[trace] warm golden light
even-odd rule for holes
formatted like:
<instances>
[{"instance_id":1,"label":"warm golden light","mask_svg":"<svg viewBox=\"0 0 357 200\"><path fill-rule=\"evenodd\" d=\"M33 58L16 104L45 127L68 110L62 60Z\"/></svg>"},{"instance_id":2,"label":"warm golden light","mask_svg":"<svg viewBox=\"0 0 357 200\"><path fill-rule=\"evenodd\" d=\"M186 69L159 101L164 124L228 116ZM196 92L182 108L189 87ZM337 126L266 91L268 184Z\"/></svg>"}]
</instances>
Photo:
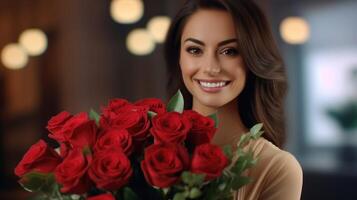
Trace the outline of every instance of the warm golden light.
<instances>
[{"instance_id":1,"label":"warm golden light","mask_svg":"<svg viewBox=\"0 0 357 200\"><path fill-rule=\"evenodd\" d=\"M284 19L280 25L280 34L284 41L290 44L302 44L306 42L309 38L310 34L310 30L308 22L304 19L299 17L289 17L285 19Z\"/></svg>"},{"instance_id":2,"label":"warm golden light","mask_svg":"<svg viewBox=\"0 0 357 200\"><path fill-rule=\"evenodd\" d=\"M29 29L27 30L26 30L20 35L19 42L24 48L29 56L37 56L42 54L47 48L47 39L46 35L42 30L38 29Z\"/></svg>"},{"instance_id":3,"label":"warm golden light","mask_svg":"<svg viewBox=\"0 0 357 200\"><path fill-rule=\"evenodd\" d=\"M147 28L157 43L162 43L165 39L167 32L171 22L170 18L166 16L155 16L157 17L153 17L148 23Z\"/></svg>"},{"instance_id":4,"label":"warm golden light","mask_svg":"<svg viewBox=\"0 0 357 200\"><path fill-rule=\"evenodd\" d=\"M1 60L4 66L10 69L20 69L24 67L27 64L28 60L28 56L26 53L26 52L23 47L17 44L7 44L3 49L1 53Z\"/></svg>"},{"instance_id":5,"label":"warm golden light","mask_svg":"<svg viewBox=\"0 0 357 200\"><path fill-rule=\"evenodd\" d=\"M114 20L119 23L128 24L134 23L141 19L143 15L144 11L144 6L142 1L140 0L114 0L111 2L110 11L111 15Z\"/></svg>"},{"instance_id":6,"label":"warm golden light","mask_svg":"<svg viewBox=\"0 0 357 200\"><path fill-rule=\"evenodd\" d=\"M155 46L155 42L151 34L145 29L134 29L134 30L130 32L127 38L126 44L129 51L134 54L137 55L145 55L149 54L154 50Z\"/></svg>"}]
</instances>

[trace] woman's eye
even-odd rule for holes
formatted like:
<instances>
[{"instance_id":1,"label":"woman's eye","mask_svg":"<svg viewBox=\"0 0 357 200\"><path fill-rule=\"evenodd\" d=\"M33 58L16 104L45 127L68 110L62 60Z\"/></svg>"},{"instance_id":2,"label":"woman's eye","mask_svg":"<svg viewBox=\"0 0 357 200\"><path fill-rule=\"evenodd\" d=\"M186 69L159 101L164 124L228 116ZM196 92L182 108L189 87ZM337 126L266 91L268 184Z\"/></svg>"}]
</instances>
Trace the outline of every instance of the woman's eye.
<instances>
[{"instance_id":1,"label":"woman's eye","mask_svg":"<svg viewBox=\"0 0 357 200\"><path fill-rule=\"evenodd\" d=\"M238 54L238 51L237 50L233 48L228 48L230 49L226 49L222 51L222 54L230 56L233 56Z\"/></svg>"},{"instance_id":2,"label":"woman's eye","mask_svg":"<svg viewBox=\"0 0 357 200\"><path fill-rule=\"evenodd\" d=\"M186 49L187 52L194 55L197 55L201 53L201 50L198 48L192 47L190 47Z\"/></svg>"}]
</instances>

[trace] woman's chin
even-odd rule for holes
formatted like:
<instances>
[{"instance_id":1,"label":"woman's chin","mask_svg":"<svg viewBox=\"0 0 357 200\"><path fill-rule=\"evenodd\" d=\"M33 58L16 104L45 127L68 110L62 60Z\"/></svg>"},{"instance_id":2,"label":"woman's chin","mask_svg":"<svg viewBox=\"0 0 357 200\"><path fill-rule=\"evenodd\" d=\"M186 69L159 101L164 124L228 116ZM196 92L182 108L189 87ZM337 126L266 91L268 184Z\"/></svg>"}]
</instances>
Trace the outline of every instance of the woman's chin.
<instances>
[{"instance_id":1,"label":"woman's chin","mask_svg":"<svg viewBox=\"0 0 357 200\"><path fill-rule=\"evenodd\" d=\"M211 100L205 100L201 101L201 103L204 107L208 107L213 109L217 109L225 105L225 103L214 99L209 99Z\"/></svg>"}]
</instances>

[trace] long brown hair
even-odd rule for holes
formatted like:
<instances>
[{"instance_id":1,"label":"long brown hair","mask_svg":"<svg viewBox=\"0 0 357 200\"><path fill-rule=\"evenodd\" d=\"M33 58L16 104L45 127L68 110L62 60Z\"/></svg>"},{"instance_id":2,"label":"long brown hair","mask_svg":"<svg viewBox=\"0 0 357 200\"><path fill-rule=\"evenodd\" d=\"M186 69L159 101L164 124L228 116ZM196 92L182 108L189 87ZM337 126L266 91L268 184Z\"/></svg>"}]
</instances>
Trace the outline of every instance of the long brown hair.
<instances>
[{"instance_id":1,"label":"long brown hair","mask_svg":"<svg viewBox=\"0 0 357 200\"><path fill-rule=\"evenodd\" d=\"M273 38L269 23L266 17L260 8L252 0L189 0L186 1L173 20L166 37L164 50L167 67L168 77L168 96L172 96L179 88L182 92L185 100L185 109L192 109L192 96L188 91L184 85L179 64L181 39L183 29L189 17L199 9L218 9L227 11L231 14L235 22L238 40L238 49L248 70L247 75L247 80L244 89L238 97L238 111L245 126L250 127L259 122L263 122L264 126L264 132L263 137L282 149L285 142L284 100L287 88L287 84L284 63Z\"/></svg>"}]
</instances>

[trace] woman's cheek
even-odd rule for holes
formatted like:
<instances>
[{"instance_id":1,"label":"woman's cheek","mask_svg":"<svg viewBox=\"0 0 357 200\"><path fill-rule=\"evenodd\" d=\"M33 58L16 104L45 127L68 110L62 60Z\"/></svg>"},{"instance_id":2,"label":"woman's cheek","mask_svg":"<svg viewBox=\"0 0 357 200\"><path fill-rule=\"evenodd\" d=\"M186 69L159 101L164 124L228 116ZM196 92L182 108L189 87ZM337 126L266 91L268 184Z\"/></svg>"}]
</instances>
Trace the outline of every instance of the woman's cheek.
<instances>
[{"instance_id":1,"label":"woman's cheek","mask_svg":"<svg viewBox=\"0 0 357 200\"><path fill-rule=\"evenodd\" d=\"M198 65L197 61L192 60L192 58L189 58L188 55L182 55L182 56L180 60L180 65L183 78L186 85L189 84L192 79L196 73L197 73L199 64Z\"/></svg>"}]
</instances>

